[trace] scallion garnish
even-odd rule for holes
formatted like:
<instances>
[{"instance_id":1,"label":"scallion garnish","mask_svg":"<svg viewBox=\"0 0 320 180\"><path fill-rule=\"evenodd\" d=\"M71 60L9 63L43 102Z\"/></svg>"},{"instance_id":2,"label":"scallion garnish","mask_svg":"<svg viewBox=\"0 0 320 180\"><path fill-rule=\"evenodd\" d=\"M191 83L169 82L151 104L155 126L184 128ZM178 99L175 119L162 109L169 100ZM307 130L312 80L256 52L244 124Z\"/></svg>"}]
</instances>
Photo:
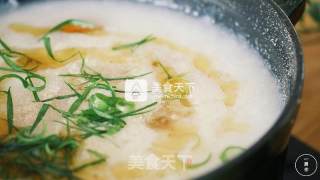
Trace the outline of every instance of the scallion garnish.
<instances>
[{"instance_id":1,"label":"scallion garnish","mask_svg":"<svg viewBox=\"0 0 320 180\"><path fill-rule=\"evenodd\" d=\"M74 169L70 167L71 161L72 158L68 156L74 156L76 151L79 146L78 140L70 137L65 138L54 135L46 135L42 134L32 135L29 128L19 129L15 136L11 136L6 139L0 141L0 155L1 163L6 165L2 167L2 172L1 177L5 176L11 178L24 178L31 175L34 177L54 179L60 178L77 179L74 173L76 171L105 161L104 157L100 155L92 153L96 156L97 160L85 164L79 169L79 167ZM15 173L15 170L19 170L19 173Z\"/></svg>"},{"instance_id":2,"label":"scallion garnish","mask_svg":"<svg viewBox=\"0 0 320 180\"><path fill-rule=\"evenodd\" d=\"M6 79L13 78L19 80L22 84L24 88L28 88L29 84L28 83L25 79L20 76L16 74L7 74L0 76L0 82Z\"/></svg>"},{"instance_id":3,"label":"scallion garnish","mask_svg":"<svg viewBox=\"0 0 320 180\"><path fill-rule=\"evenodd\" d=\"M68 87L73 91L75 95L79 97L80 95L79 91L78 93L77 90L69 83L65 82Z\"/></svg>"},{"instance_id":4,"label":"scallion garnish","mask_svg":"<svg viewBox=\"0 0 320 180\"><path fill-rule=\"evenodd\" d=\"M47 104L43 104L38 114L36 119L33 124L30 130L30 134L31 133L35 130L38 125L43 119L48 110L50 106Z\"/></svg>"},{"instance_id":5,"label":"scallion garnish","mask_svg":"<svg viewBox=\"0 0 320 180\"><path fill-rule=\"evenodd\" d=\"M90 149L86 151L89 151L87 152L96 157L96 160L86 163L77 167L73 169L74 172L79 171L86 168L90 166L92 166L102 163L106 161L106 157L105 156L101 154L96 151Z\"/></svg>"},{"instance_id":6,"label":"scallion garnish","mask_svg":"<svg viewBox=\"0 0 320 180\"><path fill-rule=\"evenodd\" d=\"M7 116L8 126L8 130L9 134L11 134L14 127L13 119L14 117L13 106L13 102L12 97L11 90L10 87L7 93Z\"/></svg>"},{"instance_id":7,"label":"scallion garnish","mask_svg":"<svg viewBox=\"0 0 320 180\"><path fill-rule=\"evenodd\" d=\"M73 54L69 57L62 59L57 59L54 54L53 51L51 43L51 39L50 39L49 35L53 33L63 29L65 27L72 25L79 26L85 28L93 29L97 26L93 23L87 21L76 19L68 19L58 24L51 29L40 38L40 40L42 40L47 53L51 59L52 58L55 61L61 63L65 62L71 59L80 53L78 52Z\"/></svg>"},{"instance_id":8,"label":"scallion garnish","mask_svg":"<svg viewBox=\"0 0 320 180\"><path fill-rule=\"evenodd\" d=\"M59 31L65 27L69 25L73 25L80 26L86 28L94 29L97 26L93 23L88 21L77 19L70 19L66 20L58 24L52 28L40 38L43 39L53 33Z\"/></svg>"},{"instance_id":9,"label":"scallion garnish","mask_svg":"<svg viewBox=\"0 0 320 180\"><path fill-rule=\"evenodd\" d=\"M73 173L90 166L105 162L106 158L102 155L92 150L88 150L90 154L94 155L97 159L74 168L69 167L71 163L71 156L74 156L79 144L79 140L69 136L65 137L60 137L56 135L44 135L44 133L34 135L32 133L37 126L41 121L50 107L55 109L52 105L44 104L40 110L34 123L31 128L25 128L19 129L13 134L4 139L0 139L0 154L1 164L7 165L2 167L0 177L17 178L23 178L27 175L28 176L32 175L33 177L46 178L54 178L54 179L63 177L69 179L78 179ZM11 94L9 89L7 93L9 98ZM14 173L15 169L19 169L19 173ZM12 104L7 107L13 107ZM13 129L13 122L11 127Z\"/></svg>"},{"instance_id":10,"label":"scallion garnish","mask_svg":"<svg viewBox=\"0 0 320 180\"><path fill-rule=\"evenodd\" d=\"M0 44L6 51L11 53L14 52L0 37Z\"/></svg>"},{"instance_id":11,"label":"scallion garnish","mask_svg":"<svg viewBox=\"0 0 320 180\"><path fill-rule=\"evenodd\" d=\"M0 50L0 53L5 55L11 58L12 58L14 54L15 55L21 56L27 59L27 63L23 66L25 66L32 61L37 63L36 64L36 65L28 70L30 70L30 71L35 69L39 66L39 62L35 60L23 53L16 51L9 47L10 46L6 43L0 38L0 44L4 50Z\"/></svg>"},{"instance_id":12,"label":"scallion garnish","mask_svg":"<svg viewBox=\"0 0 320 180\"><path fill-rule=\"evenodd\" d=\"M197 163L189 164L187 162L186 167L188 169L195 169L203 166L207 164L211 159L212 158L212 154L210 152L206 159L201 162Z\"/></svg>"},{"instance_id":13,"label":"scallion garnish","mask_svg":"<svg viewBox=\"0 0 320 180\"><path fill-rule=\"evenodd\" d=\"M42 102L46 103L44 102L49 102L55 100L64 100L70 98L77 97L77 94L68 94L70 95L57 96L50 98L42 100L40 101Z\"/></svg>"},{"instance_id":14,"label":"scallion garnish","mask_svg":"<svg viewBox=\"0 0 320 180\"><path fill-rule=\"evenodd\" d=\"M222 152L220 156L220 159L222 162L226 162L230 160L235 157L241 153L245 150L243 147L237 146L230 146L228 147Z\"/></svg>"},{"instance_id":15,"label":"scallion garnish","mask_svg":"<svg viewBox=\"0 0 320 180\"><path fill-rule=\"evenodd\" d=\"M0 71L10 72L15 73L20 73L18 74L7 74L0 76L0 81L5 80L3 79L13 78L17 79L21 81L24 88L29 89L33 94L36 101L39 102L40 99L37 93L43 90L46 86L46 81L45 77L42 76L25 69L24 69L16 64L11 58L12 58L11 54L19 54L19 55L27 57L22 53L17 52L12 50L4 41L0 39L0 43L1 45L7 52L0 51L0 56L5 63L8 67L0 67ZM40 81L41 85L39 86L35 86L33 82L33 79ZM26 77L22 77L20 74L24 74L25 76Z\"/></svg>"},{"instance_id":16,"label":"scallion garnish","mask_svg":"<svg viewBox=\"0 0 320 180\"><path fill-rule=\"evenodd\" d=\"M108 78L104 77L100 74L93 74L95 75L89 74L62 74L59 76L66 77L75 77L88 79L93 80L97 80L101 79L99 80L112 81L116 81L127 80L134 79L152 74L152 72L147 72L149 73L144 73L139 75L123 77Z\"/></svg>"},{"instance_id":17,"label":"scallion garnish","mask_svg":"<svg viewBox=\"0 0 320 180\"><path fill-rule=\"evenodd\" d=\"M74 102L70 107L68 111L69 113L73 113L77 111L77 109L81 106L82 102L86 99L89 94L95 87L95 85L93 84L89 86L84 90L84 91L82 95L75 101Z\"/></svg>"},{"instance_id":18,"label":"scallion garnish","mask_svg":"<svg viewBox=\"0 0 320 180\"><path fill-rule=\"evenodd\" d=\"M169 72L165 66L160 62L155 62L157 66L158 65L159 65L163 71L167 76L168 81L169 80L173 78L173 77Z\"/></svg>"},{"instance_id":19,"label":"scallion garnish","mask_svg":"<svg viewBox=\"0 0 320 180\"><path fill-rule=\"evenodd\" d=\"M16 65L9 57L3 54L0 54L0 56L9 67L10 68L0 68L0 71L7 71L25 74L27 76L24 78L16 74L7 74L0 76L0 81L10 78L15 78L21 81L22 84L24 88L28 89L34 93L35 94L40 91L44 89L46 85L46 81L45 77L39 75L25 70ZM32 81L32 79L36 79L41 81L42 83L43 84L39 86L35 86ZM39 101L39 99L35 97L36 101Z\"/></svg>"},{"instance_id":20,"label":"scallion garnish","mask_svg":"<svg viewBox=\"0 0 320 180\"><path fill-rule=\"evenodd\" d=\"M56 59L53 53L53 51L51 45L51 41L50 37L44 37L43 39L45 48L48 54L51 58L55 60Z\"/></svg>"},{"instance_id":21,"label":"scallion garnish","mask_svg":"<svg viewBox=\"0 0 320 180\"><path fill-rule=\"evenodd\" d=\"M14 119L13 104L12 96L11 92L11 88L10 87L8 91L0 91L0 93L5 93L7 97L7 119L8 133L11 134L14 128L13 117Z\"/></svg>"},{"instance_id":22,"label":"scallion garnish","mask_svg":"<svg viewBox=\"0 0 320 180\"><path fill-rule=\"evenodd\" d=\"M46 51L50 58L55 61L61 63L65 62L73 58L79 54L79 52L77 52L68 57L64 59L57 59L54 54L52 48L51 44L51 40L50 37L44 37L43 40Z\"/></svg>"},{"instance_id":23,"label":"scallion garnish","mask_svg":"<svg viewBox=\"0 0 320 180\"><path fill-rule=\"evenodd\" d=\"M66 82L65 82L68 87L75 93L73 94L64 95L60 96L57 96L50 98L42 100L40 101L43 102L47 102L55 100L63 100L75 97L79 97L81 96L79 92L76 91L72 85Z\"/></svg>"},{"instance_id":24,"label":"scallion garnish","mask_svg":"<svg viewBox=\"0 0 320 180\"><path fill-rule=\"evenodd\" d=\"M13 103L11 89L5 92L7 95L7 115L9 135L3 139L0 139L0 162L7 165L0 168L1 177L18 178L29 176L43 178L55 179L60 178L73 179L77 178L74 173L90 166L105 162L107 158L92 149L87 151L96 158L94 160L76 167L70 167L72 158L81 141L86 138L93 136L113 135L126 126L126 118L150 112L157 102L151 103L142 107L136 108L136 105L117 95L119 91L109 82L139 78L150 74L151 72L133 76L108 78L86 67L84 58L79 51L68 58L61 60L57 59L53 51L49 35L54 32L59 31L70 25L80 26L84 28L95 28L96 26L89 22L74 19L70 19L58 24L41 37L48 55L52 59L58 62L64 62L79 54L82 59L82 64L79 74L65 74L60 76L79 78L85 81L85 87L83 91L78 91L76 87L66 82L66 85L70 88L73 93L71 94L57 96L43 100L40 100L38 93L46 88L46 78L17 65L13 59L18 55L27 58L27 65L30 59L22 53L12 50L4 41L0 39L0 56L7 66L5 67L0 67L0 71L9 73L0 76L0 81L11 78L19 80L24 88L30 90L33 94L35 101L40 102L49 102L55 100L61 100L71 98L76 98L67 111L62 110L50 104L44 103L40 109L36 118L31 127L16 128L13 123ZM57 135L46 135L45 132L39 134L35 131L38 126L44 119L49 109L56 110L67 122L59 122L66 125L67 133L67 137L61 137ZM140 41L123 45L112 49L117 50L129 48L135 48L156 38L148 36ZM92 93L97 89L106 91L106 93ZM87 107L82 108L83 102L88 102ZM16 168L20 170L19 174L14 173ZM74 131L70 131L70 127L76 130L74 135ZM73 27L67 27L72 30Z\"/></svg>"},{"instance_id":25,"label":"scallion garnish","mask_svg":"<svg viewBox=\"0 0 320 180\"><path fill-rule=\"evenodd\" d=\"M111 135L121 130L126 124L124 119L128 117L143 114L151 111L150 108L156 105L156 102L152 103L140 108L136 109L134 103L126 101L125 99L116 95L117 89L116 91L109 81L117 80L121 80L132 79L148 75L149 73L145 73L141 75L135 76L124 77L116 78L107 78L97 73L91 74L86 71L86 67L84 58L81 55L82 59L82 64L80 70L80 74L65 74L60 76L70 77L74 77L83 79L87 81L87 85L84 89L82 93L80 93L74 90L75 94L79 94L78 98L74 101L67 112L62 111L57 109L55 110L63 114L68 114L68 122L72 122L72 127L82 132L82 137L87 138L93 136L102 136L105 134ZM87 109L83 110L77 114L76 113L81 105L87 99L89 103ZM111 95L106 95L101 93L89 94L96 89L101 89L109 92ZM60 97L67 97L68 95Z\"/></svg>"},{"instance_id":26,"label":"scallion garnish","mask_svg":"<svg viewBox=\"0 0 320 180\"><path fill-rule=\"evenodd\" d=\"M116 46L115 46L111 49L115 51L118 50L129 49L133 49L138 47L142 45L152 41L156 39L154 36L150 35L147 36L141 40L139 40L139 41L126 44L124 44Z\"/></svg>"}]
</instances>

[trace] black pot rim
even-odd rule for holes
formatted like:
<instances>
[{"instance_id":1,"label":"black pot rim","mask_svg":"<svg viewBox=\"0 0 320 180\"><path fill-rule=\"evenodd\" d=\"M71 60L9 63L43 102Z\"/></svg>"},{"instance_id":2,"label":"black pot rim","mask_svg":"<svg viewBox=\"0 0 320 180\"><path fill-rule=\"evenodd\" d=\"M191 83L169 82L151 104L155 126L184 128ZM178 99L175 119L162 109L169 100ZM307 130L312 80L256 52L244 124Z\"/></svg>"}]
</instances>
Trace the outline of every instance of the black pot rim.
<instances>
[{"instance_id":1,"label":"black pot rim","mask_svg":"<svg viewBox=\"0 0 320 180\"><path fill-rule=\"evenodd\" d=\"M292 123L294 117L296 113L296 110L299 105L301 101L301 97L302 93L304 78L304 61L302 48L296 30L295 32L294 26L291 22L289 18L283 10L276 3L272 1L268 1L276 11L278 14L281 21L285 24L292 41L295 48L295 56L297 59L297 71L295 79L295 85L293 88L292 94L286 104L282 111L277 120L267 132L256 142L247 150L237 157L224 164L202 176L199 177L199 179L205 179L210 176L214 176L217 174L221 174L225 173L227 169L231 169L236 167L243 162L249 159L251 155L258 151L264 145L269 141L275 137L275 135L289 123Z\"/></svg>"}]
</instances>

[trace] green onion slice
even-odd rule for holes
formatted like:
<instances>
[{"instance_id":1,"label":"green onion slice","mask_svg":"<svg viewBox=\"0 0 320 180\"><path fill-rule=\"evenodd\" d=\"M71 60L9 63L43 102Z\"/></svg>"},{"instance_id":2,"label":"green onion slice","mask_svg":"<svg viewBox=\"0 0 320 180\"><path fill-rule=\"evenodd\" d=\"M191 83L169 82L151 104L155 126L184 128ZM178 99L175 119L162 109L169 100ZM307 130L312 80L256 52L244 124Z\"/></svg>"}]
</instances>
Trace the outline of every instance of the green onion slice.
<instances>
[{"instance_id":1,"label":"green onion slice","mask_svg":"<svg viewBox=\"0 0 320 180\"><path fill-rule=\"evenodd\" d=\"M242 147L238 146L230 146L228 147L222 152L220 156L220 160L223 162L226 162L237 156L246 150Z\"/></svg>"}]
</instances>

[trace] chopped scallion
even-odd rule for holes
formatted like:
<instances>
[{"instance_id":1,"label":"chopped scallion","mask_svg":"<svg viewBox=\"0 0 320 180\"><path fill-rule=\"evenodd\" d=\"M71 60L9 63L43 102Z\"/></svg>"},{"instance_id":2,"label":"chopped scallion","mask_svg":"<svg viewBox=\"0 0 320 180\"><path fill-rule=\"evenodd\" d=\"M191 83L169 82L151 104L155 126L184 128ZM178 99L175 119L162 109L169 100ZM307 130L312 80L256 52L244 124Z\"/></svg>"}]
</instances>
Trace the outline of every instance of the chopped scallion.
<instances>
[{"instance_id":1,"label":"chopped scallion","mask_svg":"<svg viewBox=\"0 0 320 180\"><path fill-rule=\"evenodd\" d=\"M226 162L230 160L243 152L245 149L239 146L230 146L228 147L222 152L220 156L220 159L222 162Z\"/></svg>"}]
</instances>

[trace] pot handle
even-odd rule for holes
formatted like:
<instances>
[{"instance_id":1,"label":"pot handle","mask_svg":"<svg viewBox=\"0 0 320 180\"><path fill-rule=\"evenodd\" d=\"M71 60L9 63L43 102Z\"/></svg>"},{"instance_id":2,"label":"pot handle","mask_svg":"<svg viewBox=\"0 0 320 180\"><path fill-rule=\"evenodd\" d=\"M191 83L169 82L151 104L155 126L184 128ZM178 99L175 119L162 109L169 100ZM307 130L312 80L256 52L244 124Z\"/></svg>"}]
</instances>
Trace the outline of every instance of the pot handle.
<instances>
[{"instance_id":1,"label":"pot handle","mask_svg":"<svg viewBox=\"0 0 320 180\"><path fill-rule=\"evenodd\" d=\"M287 15L290 19L293 24L296 24L303 14L305 8L306 0L274 0L281 8Z\"/></svg>"}]
</instances>

